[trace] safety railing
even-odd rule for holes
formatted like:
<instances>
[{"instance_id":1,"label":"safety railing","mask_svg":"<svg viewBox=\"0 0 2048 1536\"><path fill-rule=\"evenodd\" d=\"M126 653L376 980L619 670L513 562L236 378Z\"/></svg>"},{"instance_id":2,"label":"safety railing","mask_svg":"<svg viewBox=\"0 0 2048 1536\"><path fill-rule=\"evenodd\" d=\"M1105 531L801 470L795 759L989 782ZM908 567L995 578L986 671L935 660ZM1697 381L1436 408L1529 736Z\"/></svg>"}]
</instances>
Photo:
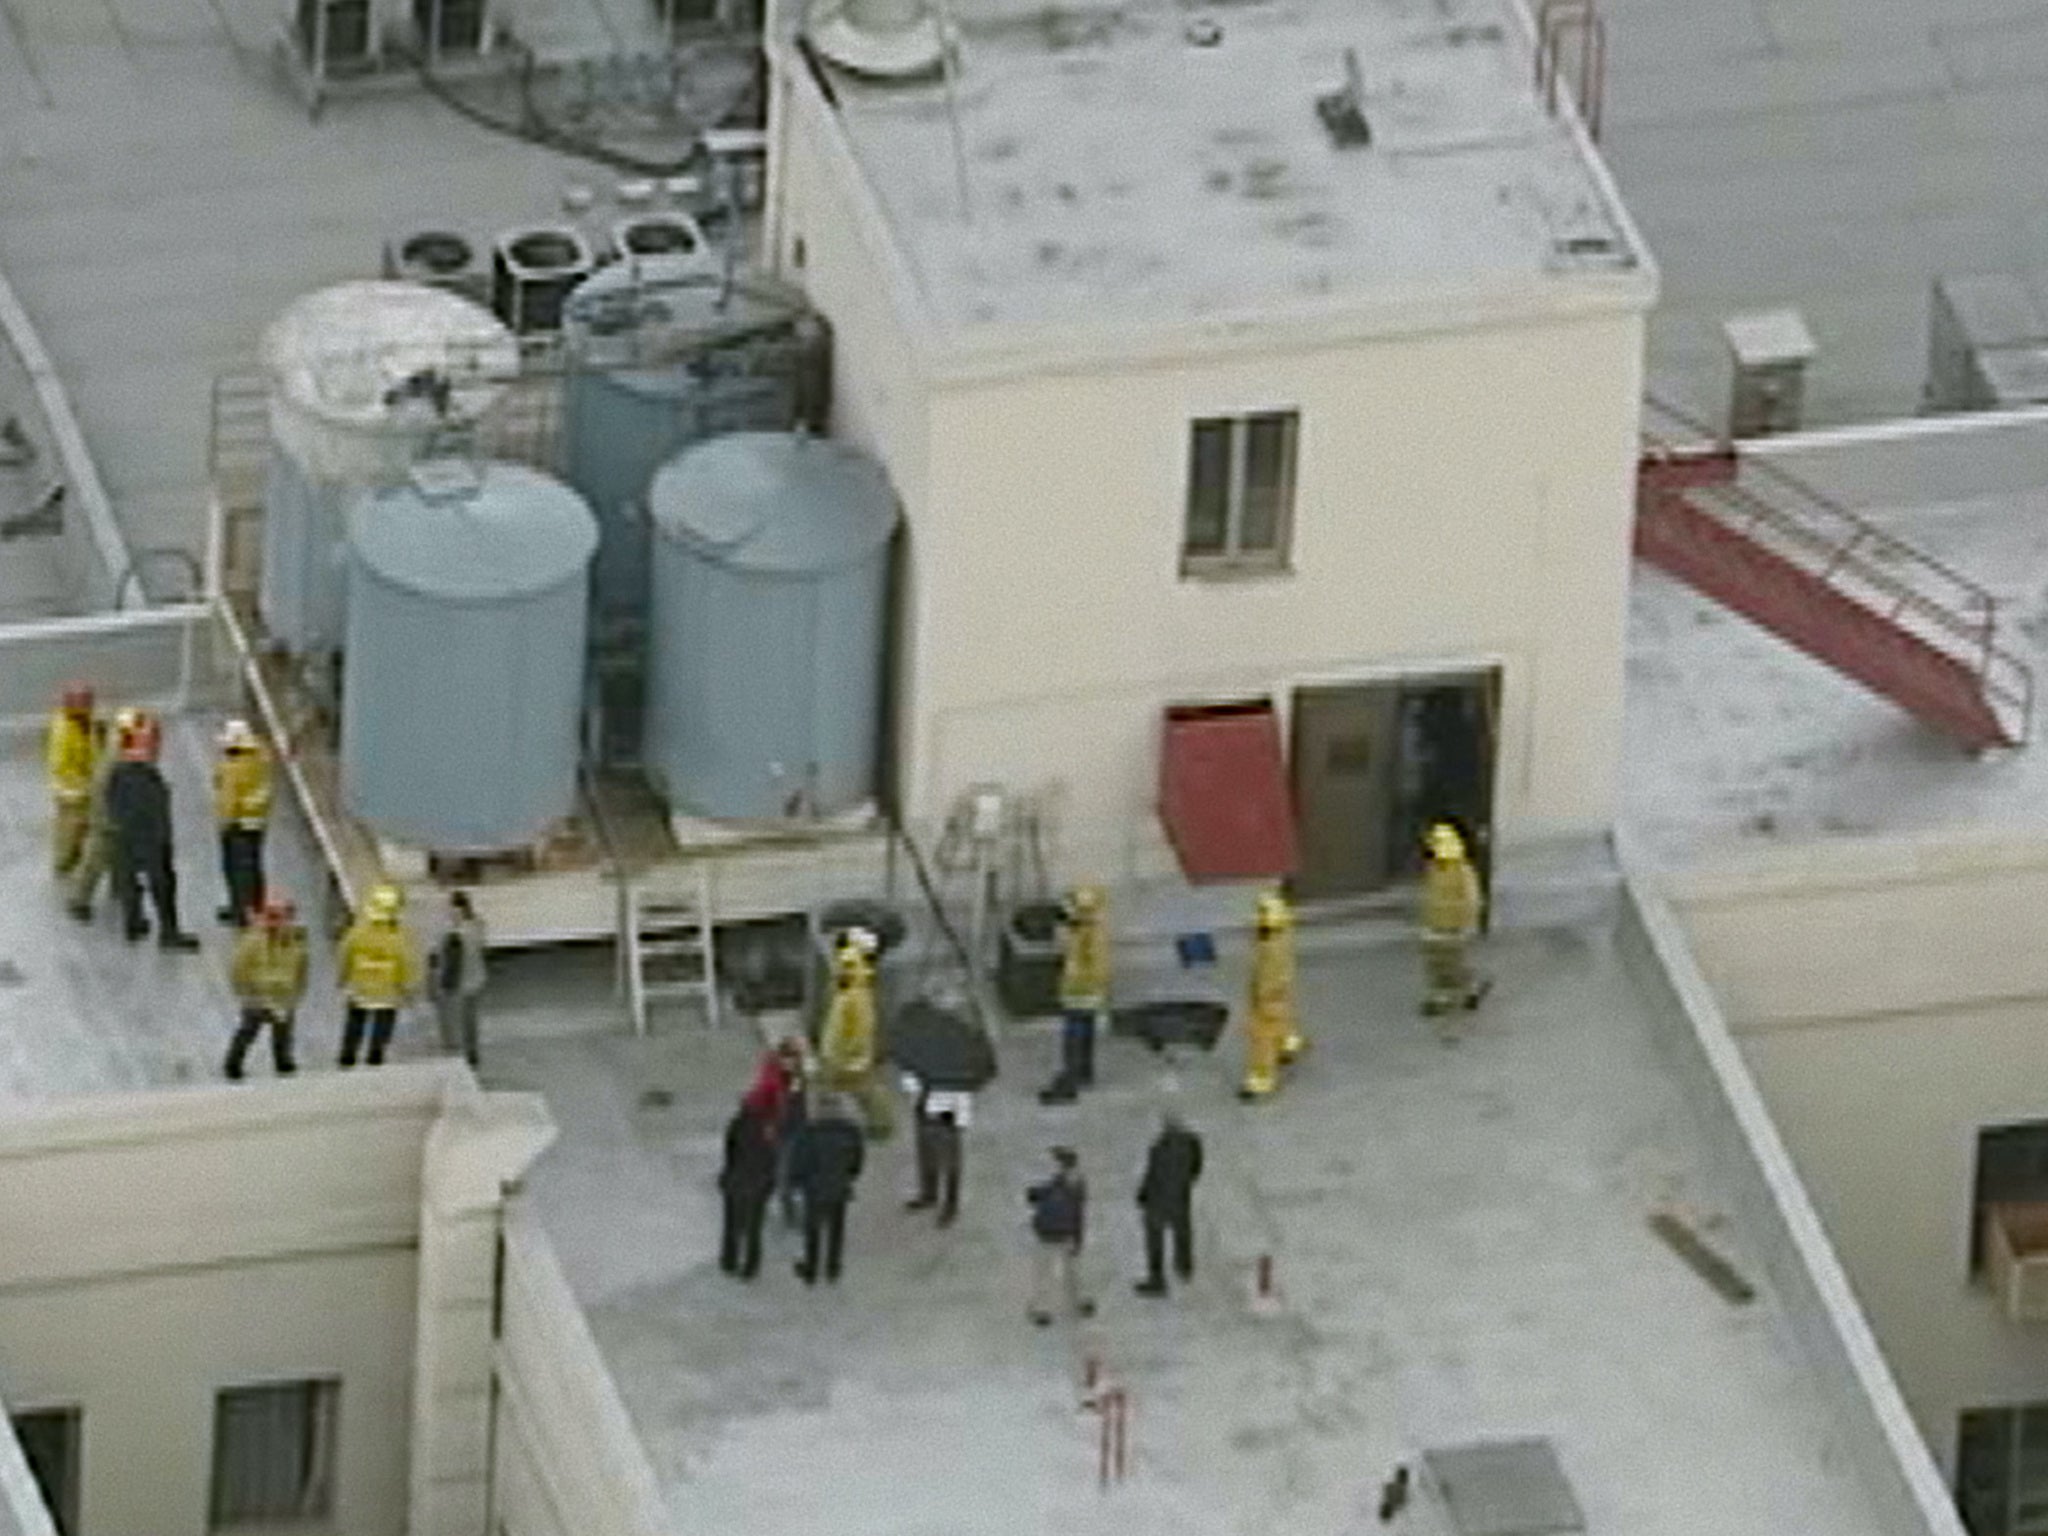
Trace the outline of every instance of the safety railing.
<instances>
[{"instance_id":1,"label":"safety railing","mask_svg":"<svg viewBox=\"0 0 2048 1536\"><path fill-rule=\"evenodd\" d=\"M1681 493L1688 504L1790 560L1809 563L1810 573L1969 668L2015 740L2024 739L2031 723L2034 684L2031 667L1998 644L1998 600L1979 584L1838 503L1775 464L1744 455L1705 424L1663 401L1645 401L1643 428L1643 491L1649 497ZM1714 473L1687 474L1707 467Z\"/></svg>"},{"instance_id":2,"label":"safety railing","mask_svg":"<svg viewBox=\"0 0 2048 1536\"><path fill-rule=\"evenodd\" d=\"M132 705L169 713L185 709L221 680L214 647L214 607L207 603L186 603L145 609L0 625L0 723L16 726L40 724L64 686L75 681L89 684L109 705Z\"/></svg>"}]
</instances>

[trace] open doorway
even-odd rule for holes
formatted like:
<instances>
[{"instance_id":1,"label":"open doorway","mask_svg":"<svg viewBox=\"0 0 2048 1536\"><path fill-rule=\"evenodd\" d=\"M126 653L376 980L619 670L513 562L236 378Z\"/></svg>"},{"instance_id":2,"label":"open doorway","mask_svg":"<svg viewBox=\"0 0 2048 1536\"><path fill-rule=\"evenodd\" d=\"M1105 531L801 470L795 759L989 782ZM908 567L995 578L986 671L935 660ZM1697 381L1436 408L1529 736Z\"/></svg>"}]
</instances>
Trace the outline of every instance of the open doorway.
<instances>
[{"instance_id":1,"label":"open doorway","mask_svg":"<svg viewBox=\"0 0 2048 1536\"><path fill-rule=\"evenodd\" d=\"M1430 822L1449 819L1464 834L1483 887L1490 891L1493 804L1500 687L1498 668L1479 672L1298 688L1294 694L1290 760L1300 857L1295 895L1310 900L1371 894L1419 874L1423 863L1422 836Z\"/></svg>"}]
</instances>

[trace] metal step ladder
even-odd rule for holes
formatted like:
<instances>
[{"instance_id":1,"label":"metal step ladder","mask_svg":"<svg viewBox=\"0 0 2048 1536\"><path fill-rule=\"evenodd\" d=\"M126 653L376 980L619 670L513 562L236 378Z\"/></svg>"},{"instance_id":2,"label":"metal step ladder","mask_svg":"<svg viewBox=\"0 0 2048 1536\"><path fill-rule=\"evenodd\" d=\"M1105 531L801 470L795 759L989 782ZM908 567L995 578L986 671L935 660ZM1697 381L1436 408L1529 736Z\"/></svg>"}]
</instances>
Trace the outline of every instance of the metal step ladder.
<instances>
[{"instance_id":1,"label":"metal step ladder","mask_svg":"<svg viewBox=\"0 0 2048 1536\"><path fill-rule=\"evenodd\" d=\"M650 889L630 888L626 894L622 962L629 1009L636 1036L647 1034L650 1010L654 1005L701 1000L706 1024L716 1030L722 1017L717 975L710 867L699 862L694 890L665 886Z\"/></svg>"}]
</instances>

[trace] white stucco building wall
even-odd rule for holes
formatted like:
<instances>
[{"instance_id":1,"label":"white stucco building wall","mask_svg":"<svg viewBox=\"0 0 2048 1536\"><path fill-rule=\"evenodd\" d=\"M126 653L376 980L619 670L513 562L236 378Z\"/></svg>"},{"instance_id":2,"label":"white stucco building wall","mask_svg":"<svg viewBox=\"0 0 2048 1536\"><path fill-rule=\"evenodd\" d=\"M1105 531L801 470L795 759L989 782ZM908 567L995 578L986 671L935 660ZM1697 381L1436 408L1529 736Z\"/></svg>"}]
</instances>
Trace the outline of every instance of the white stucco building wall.
<instances>
[{"instance_id":1,"label":"white stucco building wall","mask_svg":"<svg viewBox=\"0 0 2048 1536\"><path fill-rule=\"evenodd\" d=\"M543 1108L527 1095L485 1095L460 1068L418 1067L272 1083L95 1097L10 1112L0 1133L0 1394L11 1413L70 1408L82 1413L79 1525L94 1536L202 1536L208 1530L217 1393L240 1386L339 1378L332 1519L321 1528L361 1536L454 1536L483 1528L489 1395L448 1391L449 1362L465 1350L489 1362L496 1213L504 1190L552 1135ZM480 1268L483 1296L451 1294L450 1279ZM464 1210L486 1215L480 1239L447 1218ZM483 1201L449 1198L483 1186Z\"/></svg>"},{"instance_id":2,"label":"white stucco building wall","mask_svg":"<svg viewBox=\"0 0 2048 1536\"><path fill-rule=\"evenodd\" d=\"M768 249L779 272L804 286L835 328L835 431L878 455L903 498L909 531L893 741L905 817L929 825L981 781L1049 797L1066 861L1131 868L1164 854L1153 823L1163 708L1270 696L1284 714L1293 686L1499 667L1502 680L1495 809L1502 843L1606 830L1614 815L1644 322L1657 282L1646 254L1631 269L1366 285L1320 299L1172 321L1125 315L1109 300L1064 324L966 326L934 299L916 257L917 230L880 194L813 68L785 41L775 63ZM1192 421L1271 410L1300 413L1289 574L1224 580L1183 577L1180 564ZM1589 183L1613 194L1588 148Z\"/></svg>"},{"instance_id":3,"label":"white stucco building wall","mask_svg":"<svg viewBox=\"0 0 2048 1536\"><path fill-rule=\"evenodd\" d=\"M1778 851L1673 877L1672 898L1696 955L1931 1451L1952 1477L1959 1415L1968 1410L2048 1400L2048 1326L2013 1322L1967 1271L1979 1130L2048 1118L2048 1061L2040 1030L2048 1009L2048 955L2033 937L2034 916L2048 897L2048 844L2010 834L1949 834Z\"/></svg>"}]
</instances>

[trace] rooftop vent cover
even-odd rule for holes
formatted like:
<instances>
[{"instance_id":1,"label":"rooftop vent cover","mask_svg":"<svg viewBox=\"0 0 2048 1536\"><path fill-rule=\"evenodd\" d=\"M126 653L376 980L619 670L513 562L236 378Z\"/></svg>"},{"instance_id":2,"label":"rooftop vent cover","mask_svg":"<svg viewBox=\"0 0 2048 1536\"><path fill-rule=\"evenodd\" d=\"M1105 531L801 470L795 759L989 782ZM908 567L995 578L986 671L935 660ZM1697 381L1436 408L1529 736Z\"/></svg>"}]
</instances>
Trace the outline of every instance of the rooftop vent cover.
<instances>
[{"instance_id":1,"label":"rooftop vent cover","mask_svg":"<svg viewBox=\"0 0 2048 1536\"><path fill-rule=\"evenodd\" d=\"M882 79L906 79L933 73L943 64L945 44L937 19L921 0L845 0L840 7L809 28L810 40L822 55L850 73Z\"/></svg>"},{"instance_id":2,"label":"rooftop vent cover","mask_svg":"<svg viewBox=\"0 0 2048 1536\"><path fill-rule=\"evenodd\" d=\"M1345 84L1338 90L1318 97L1315 104L1317 114L1338 149L1366 148L1371 142L1370 127L1363 113L1363 86L1361 69L1354 49L1346 48L1344 52Z\"/></svg>"}]
</instances>

